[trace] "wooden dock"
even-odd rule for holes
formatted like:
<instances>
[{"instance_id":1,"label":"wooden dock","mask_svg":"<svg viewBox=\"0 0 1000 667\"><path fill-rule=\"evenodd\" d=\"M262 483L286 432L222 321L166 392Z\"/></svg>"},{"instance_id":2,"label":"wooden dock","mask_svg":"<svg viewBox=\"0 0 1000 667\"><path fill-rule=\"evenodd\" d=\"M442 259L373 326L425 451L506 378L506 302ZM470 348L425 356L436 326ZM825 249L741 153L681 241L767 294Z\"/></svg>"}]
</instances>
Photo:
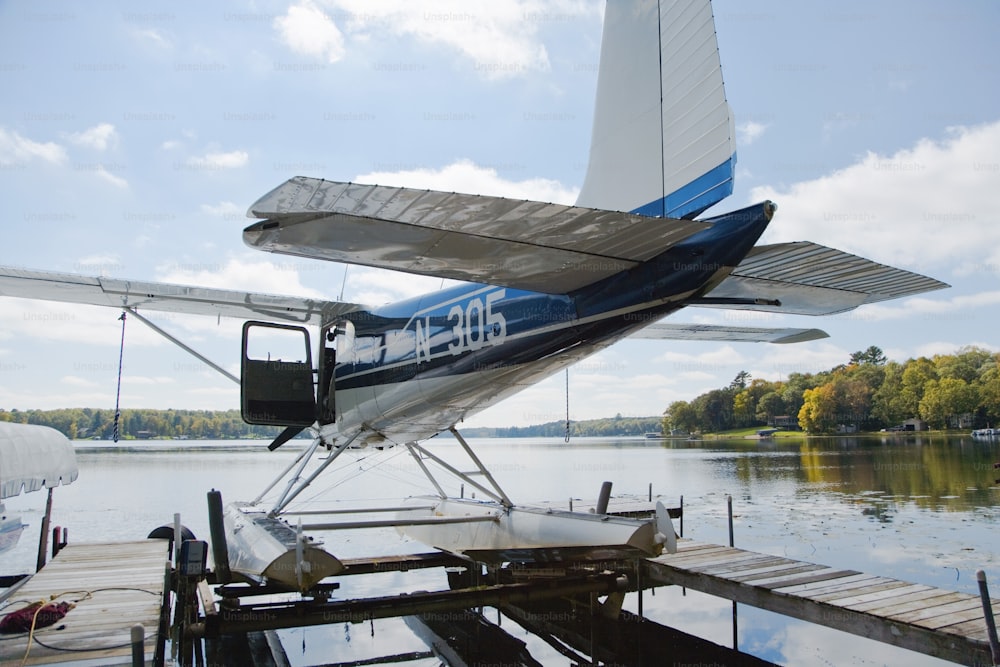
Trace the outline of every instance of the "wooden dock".
<instances>
[{"instance_id":1,"label":"wooden dock","mask_svg":"<svg viewBox=\"0 0 1000 667\"><path fill-rule=\"evenodd\" d=\"M642 574L648 584L673 584L880 641L964 665L993 665L982 603L978 595L954 592L919 584L729 547L680 539L677 554L666 554L645 561ZM1000 626L1000 600L991 599L995 620Z\"/></svg>"},{"instance_id":2,"label":"wooden dock","mask_svg":"<svg viewBox=\"0 0 1000 667\"><path fill-rule=\"evenodd\" d=\"M0 636L0 664L44 665L86 660L101 664L131 664L131 627L139 623L144 627L146 661L152 660L157 638L168 554L166 540L149 539L135 542L100 544L69 544L49 563L14 592L0 616L15 611L34 601L68 601L76 604L61 620L48 627L36 629L29 647L28 634Z\"/></svg>"}]
</instances>

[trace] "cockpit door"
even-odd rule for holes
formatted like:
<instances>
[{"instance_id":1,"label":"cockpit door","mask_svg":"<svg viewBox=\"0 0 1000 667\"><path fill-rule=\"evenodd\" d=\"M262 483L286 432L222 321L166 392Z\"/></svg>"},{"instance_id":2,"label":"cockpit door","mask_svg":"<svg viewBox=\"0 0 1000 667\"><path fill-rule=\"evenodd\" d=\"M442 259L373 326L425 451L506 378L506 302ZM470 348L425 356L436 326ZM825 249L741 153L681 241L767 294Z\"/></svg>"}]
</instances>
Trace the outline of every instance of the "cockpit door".
<instances>
[{"instance_id":1,"label":"cockpit door","mask_svg":"<svg viewBox=\"0 0 1000 667\"><path fill-rule=\"evenodd\" d=\"M313 371L309 333L304 327L253 321L248 321L243 326L241 373L241 414L246 423L285 426L311 426L317 419L316 395L313 382Z\"/></svg>"}]
</instances>

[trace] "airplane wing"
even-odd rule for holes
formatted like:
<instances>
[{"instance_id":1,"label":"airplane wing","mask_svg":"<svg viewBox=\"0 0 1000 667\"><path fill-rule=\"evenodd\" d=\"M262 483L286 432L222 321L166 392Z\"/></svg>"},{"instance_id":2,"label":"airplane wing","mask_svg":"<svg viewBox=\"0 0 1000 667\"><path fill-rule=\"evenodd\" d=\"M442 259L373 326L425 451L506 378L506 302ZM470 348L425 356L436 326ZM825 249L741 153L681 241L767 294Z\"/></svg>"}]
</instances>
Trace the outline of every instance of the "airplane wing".
<instances>
[{"instance_id":1,"label":"airplane wing","mask_svg":"<svg viewBox=\"0 0 1000 667\"><path fill-rule=\"evenodd\" d=\"M631 335L630 339L661 339L703 341L762 342L785 344L809 341L828 337L827 332L817 329L741 327L686 323L661 323L652 324Z\"/></svg>"},{"instance_id":2,"label":"airplane wing","mask_svg":"<svg viewBox=\"0 0 1000 667\"><path fill-rule=\"evenodd\" d=\"M877 263L848 253L809 242L793 242L755 247L732 273L708 295L708 299L747 299L776 300L780 305L754 304L718 304L693 302L688 305L769 311L794 314L827 315L847 311L861 305L949 287L946 283L911 272Z\"/></svg>"},{"instance_id":3,"label":"airplane wing","mask_svg":"<svg viewBox=\"0 0 1000 667\"><path fill-rule=\"evenodd\" d=\"M7 296L106 306L121 308L128 306L140 309L206 315L212 315L290 323L321 324L336 318L341 314L365 308L361 305L322 300L189 286L166 283L138 281L24 269L0 265L0 296Z\"/></svg>"},{"instance_id":4,"label":"airplane wing","mask_svg":"<svg viewBox=\"0 0 1000 667\"><path fill-rule=\"evenodd\" d=\"M308 177L294 177L252 204L248 216L266 219L244 229L244 241L252 247L278 253L343 262L561 295L634 267L709 226L704 222L648 217L635 214L532 201L403 188L327 181Z\"/></svg>"}]
</instances>

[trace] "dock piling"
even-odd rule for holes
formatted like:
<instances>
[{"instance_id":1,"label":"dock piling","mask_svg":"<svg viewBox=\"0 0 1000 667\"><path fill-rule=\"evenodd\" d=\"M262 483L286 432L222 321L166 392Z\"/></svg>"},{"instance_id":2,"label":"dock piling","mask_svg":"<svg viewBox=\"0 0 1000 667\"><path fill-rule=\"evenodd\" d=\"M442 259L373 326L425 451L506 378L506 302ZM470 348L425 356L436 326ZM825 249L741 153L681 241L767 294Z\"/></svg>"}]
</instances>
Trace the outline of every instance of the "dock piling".
<instances>
[{"instance_id":1,"label":"dock piling","mask_svg":"<svg viewBox=\"0 0 1000 667\"><path fill-rule=\"evenodd\" d=\"M734 535L733 520L732 497L731 495L727 495L728 521L729 545L730 547L734 547Z\"/></svg>"},{"instance_id":2,"label":"dock piling","mask_svg":"<svg viewBox=\"0 0 1000 667\"><path fill-rule=\"evenodd\" d=\"M992 608L985 572L981 569L976 572L977 580L984 613L993 664L1000 665L1000 642L998 638L997 630Z\"/></svg>"},{"instance_id":3,"label":"dock piling","mask_svg":"<svg viewBox=\"0 0 1000 667\"><path fill-rule=\"evenodd\" d=\"M223 515L223 503L220 491L213 489L207 494L209 524L215 575L218 582L226 585L232 581L232 576L229 566L228 546L226 540Z\"/></svg>"},{"instance_id":4,"label":"dock piling","mask_svg":"<svg viewBox=\"0 0 1000 667\"><path fill-rule=\"evenodd\" d=\"M608 506L610 498L612 486L612 482L606 481L602 483L597 503L596 509L596 513L602 515L607 513Z\"/></svg>"},{"instance_id":5,"label":"dock piling","mask_svg":"<svg viewBox=\"0 0 1000 667\"><path fill-rule=\"evenodd\" d=\"M145 636L144 627L140 624L135 624L130 628L131 648L131 663L133 667L142 667L145 663L145 653L144 640Z\"/></svg>"}]
</instances>

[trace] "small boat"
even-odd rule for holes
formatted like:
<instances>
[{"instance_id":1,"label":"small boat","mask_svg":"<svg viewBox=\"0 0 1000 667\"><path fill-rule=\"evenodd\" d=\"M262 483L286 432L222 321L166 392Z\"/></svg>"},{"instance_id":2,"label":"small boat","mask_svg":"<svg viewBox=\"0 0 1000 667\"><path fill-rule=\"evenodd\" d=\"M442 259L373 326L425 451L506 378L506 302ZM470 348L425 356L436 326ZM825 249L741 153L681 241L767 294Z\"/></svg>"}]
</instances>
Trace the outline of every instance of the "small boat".
<instances>
[{"instance_id":1,"label":"small boat","mask_svg":"<svg viewBox=\"0 0 1000 667\"><path fill-rule=\"evenodd\" d=\"M972 437L977 438L991 438L1000 437L1000 429L988 428L982 429L976 429L971 432Z\"/></svg>"},{"instance_id":2,"label":"small boat","mask_svg":"<svg viewBox=\"0 0 1000 667\"><path fill-rule=\"evenodd\" d=\"M22 523L19 516L7 516L5 506L0 502L0 554L14 547L17 543L22 532L26 525Z\"/></svg>"}]
</instances>

